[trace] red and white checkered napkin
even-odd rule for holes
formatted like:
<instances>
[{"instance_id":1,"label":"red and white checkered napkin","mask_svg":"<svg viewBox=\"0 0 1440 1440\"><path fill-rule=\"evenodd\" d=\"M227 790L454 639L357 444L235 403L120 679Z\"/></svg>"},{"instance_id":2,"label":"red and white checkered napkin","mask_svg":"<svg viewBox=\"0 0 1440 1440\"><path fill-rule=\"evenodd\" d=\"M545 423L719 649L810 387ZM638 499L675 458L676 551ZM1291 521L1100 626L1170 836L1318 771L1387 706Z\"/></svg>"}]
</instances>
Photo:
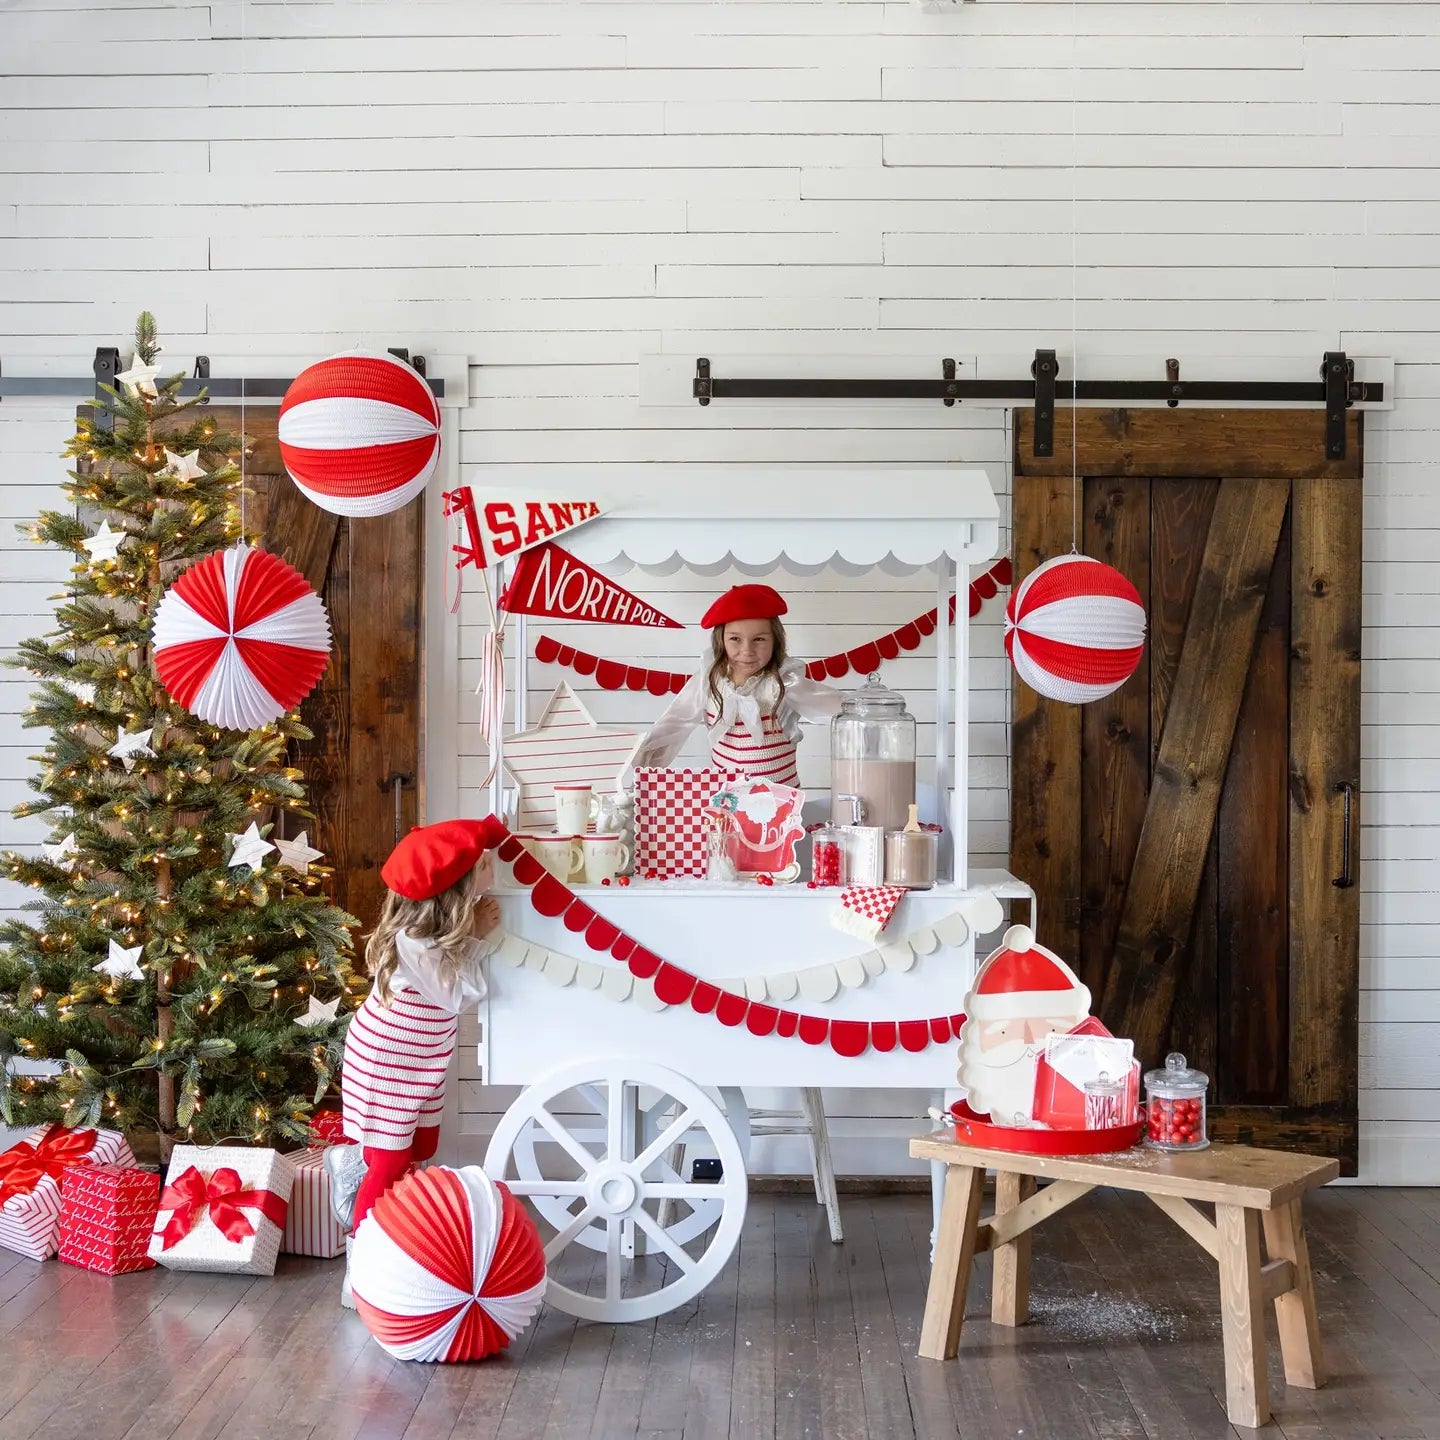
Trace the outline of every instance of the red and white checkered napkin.
<instances>
[{"instance_id":1,"label":"red and white checkered napkin","mask_svg":"<svg viewBox=\"0 0 1440 1440\"><path fill-rule=\"evenodd\" d=\"M867 886L849 886L842 892L839 903L830 915L830 922L835 928L865 940L875 940L888 923L895 909L906 893L905 887Z\"/></svg>"},{"instance_id":2,"label":"red and white checkered napkin","mask_svg":"<svg viewBox=\"0 0 1440 1440\"><path fill-rule=\"evenodd\" d=\"M642 878L705 877L708 866L708 828L704 812L715 793L740 781L738 775L715 768L687 770L641 767L635 771L635 874Z\"/></svg>"}]
</instances>

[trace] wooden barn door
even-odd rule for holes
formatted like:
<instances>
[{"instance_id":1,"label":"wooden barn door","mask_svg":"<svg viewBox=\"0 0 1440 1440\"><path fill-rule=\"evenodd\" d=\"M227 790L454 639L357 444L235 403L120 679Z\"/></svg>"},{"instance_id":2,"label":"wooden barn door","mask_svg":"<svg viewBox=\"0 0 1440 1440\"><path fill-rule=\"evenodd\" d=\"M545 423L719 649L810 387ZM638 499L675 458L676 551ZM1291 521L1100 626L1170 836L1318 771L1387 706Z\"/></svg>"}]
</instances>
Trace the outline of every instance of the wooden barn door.
<instances>
[{"instance_id":1,"label":"wooden barn door","mask_svg":"<svg viewBox=\"0 0 1440 1440\"><path fill-rule=\"evenodd\" d=\"M1147 1068L1175 1048L1212 1075L1212 1132L1216 1137L1339 1156L1353 1174L1357 1148L1362 420L1349 416L1345 460L1325 461L1321 412L1081 411L1078 420L1082 552L1121 569L1147 602L1150 637L1138 671L1114 696L1080 708L1046 701L1017 680L1013 688L1012 869L1039 892L1040 939L1077 964L1106 1025L1133 1038ZM1054 458L1032 456L1033 411L1015 414L1014 527L1015 581L1071 546L1071 418L1056 417Z\"/></svg>"},{"instance_id":2,"label":"wooden barn door","mask_svg":"<svg viewBox=\"0 0 1440 1440\"><path fill-rule=\"evenodd\" d=\"M295 833L309 823L311 841L335 868L333 900L358 917L367 931L374 922L385 891L378 872L398 836L416 823L422 748L423 510L419 502L382 517L350 521L322 510L303 497L282 469L276 434L278 408L247 406L243 418L237 408L215 406L216 425L248 437L246 534L296 567L322 595L330 617L334 647L323 681L300 708L302 718L315 737L297 746L290 760L303 771L314 822L287 820Z\"/></svg>"}]
</instances>

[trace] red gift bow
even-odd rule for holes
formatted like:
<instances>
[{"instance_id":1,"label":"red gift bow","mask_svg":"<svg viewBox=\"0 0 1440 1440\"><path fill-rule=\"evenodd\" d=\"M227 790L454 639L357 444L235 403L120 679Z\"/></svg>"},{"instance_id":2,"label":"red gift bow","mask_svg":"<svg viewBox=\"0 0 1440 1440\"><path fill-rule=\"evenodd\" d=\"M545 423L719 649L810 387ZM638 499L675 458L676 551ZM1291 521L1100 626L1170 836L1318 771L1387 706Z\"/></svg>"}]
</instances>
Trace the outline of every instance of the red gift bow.
<instances>
[{"instance_id":1,"label":"red gift bow","mask_svg":"<svg viewBox=\"0 0 1440 1440\"><path fill-rule=\"evenodd\" d=\"M170 1248L184 1238L208 1209L212 1221L229 1242L238 1243L256 1232L254 1225L240 1210L240 1205L255 1208L278 1226L284 1226L289 1203L269 1190L242 1190L240 1176L233 1168L225 1167L213 1172L208 1181L193 1165L163 1191L158 1209L174 1209L162 1235L162 1249Z\"/></svg>"},{"instance_id":2,"label":"red gift bow","mask_svg":"<svg viewBox=\"0 0 1440 1440\"><path fill-rule=\"evenodd\" d=\"M25 1141L0 1155L0 1207L15 1197L32 1193L42 1178L49 1177L58 1182L64 1169L87 1156L96 1143L97 1133L93 1128L69 1130L51 1123L35 1144Z\"/></svg>"}]
</instances>

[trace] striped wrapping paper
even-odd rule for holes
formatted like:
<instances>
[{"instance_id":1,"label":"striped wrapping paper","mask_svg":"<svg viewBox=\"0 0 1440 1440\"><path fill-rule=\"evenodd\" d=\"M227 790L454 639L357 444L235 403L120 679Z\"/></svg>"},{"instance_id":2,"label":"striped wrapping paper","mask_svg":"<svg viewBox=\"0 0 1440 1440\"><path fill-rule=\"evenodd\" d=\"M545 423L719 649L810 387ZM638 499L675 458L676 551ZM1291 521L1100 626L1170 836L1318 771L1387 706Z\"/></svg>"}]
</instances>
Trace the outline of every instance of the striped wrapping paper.
<instances>
[{"instance_id":1,"label":"striped wrapping paper","mask_svg":"<svg viewBox=\"0 0 1440 1440\"><path fill-rule=\"evenodd\" d=\"M283 1253L329 1259L345 1253L346 1232L331 1213L329 1177L324 1168L323 1162L326 1146L310 1148L291 1156L295 1169L295 1179L281 1247Z\"/></svg>"},{"instance_id":2,"label":"striped wrapping paper","mask_svg":"<svg viewBox=\"0 0 1440 1440\"><path fill-rule=\"evenodd\" d=\"M32 1259L45 1260L56 1254L60 1239L62 1199L60 1184L47 1174L27 1194L15 1195L0 1206L0 1246ZM127 1141L118 1131L97 1130L94 1145L81 1162L134 1168L136 1163ZM41 1141L50 1127L40 1126L33 1130L19 1144L34 1146Z\"/></svg>"}]
</instances>

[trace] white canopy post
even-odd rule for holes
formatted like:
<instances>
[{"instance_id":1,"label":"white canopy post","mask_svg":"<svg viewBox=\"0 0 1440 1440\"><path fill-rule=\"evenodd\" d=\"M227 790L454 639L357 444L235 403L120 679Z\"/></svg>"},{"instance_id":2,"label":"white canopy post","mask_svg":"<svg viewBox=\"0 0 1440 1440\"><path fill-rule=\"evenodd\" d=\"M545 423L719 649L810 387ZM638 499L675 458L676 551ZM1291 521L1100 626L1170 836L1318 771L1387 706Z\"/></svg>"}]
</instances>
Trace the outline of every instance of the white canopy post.
<instances>
[{"instance_id":1,"label":"white canopy post","mask_svg":"<svg viewBox=\"0 0 1440 1440\"><path fill-rule=\"evenodd\" d=\"M943 822L949 810L949 794L956 773L951 763L950 730L951 705L950 700L950 596L954 593L954 565L946 555L936 560L936 591L937 607L935 705L935 777L937 818ZM947 828L940 838L937 859L937 875L948 873L953 865L953 837Z\"/></svg>"}]
</instances>

